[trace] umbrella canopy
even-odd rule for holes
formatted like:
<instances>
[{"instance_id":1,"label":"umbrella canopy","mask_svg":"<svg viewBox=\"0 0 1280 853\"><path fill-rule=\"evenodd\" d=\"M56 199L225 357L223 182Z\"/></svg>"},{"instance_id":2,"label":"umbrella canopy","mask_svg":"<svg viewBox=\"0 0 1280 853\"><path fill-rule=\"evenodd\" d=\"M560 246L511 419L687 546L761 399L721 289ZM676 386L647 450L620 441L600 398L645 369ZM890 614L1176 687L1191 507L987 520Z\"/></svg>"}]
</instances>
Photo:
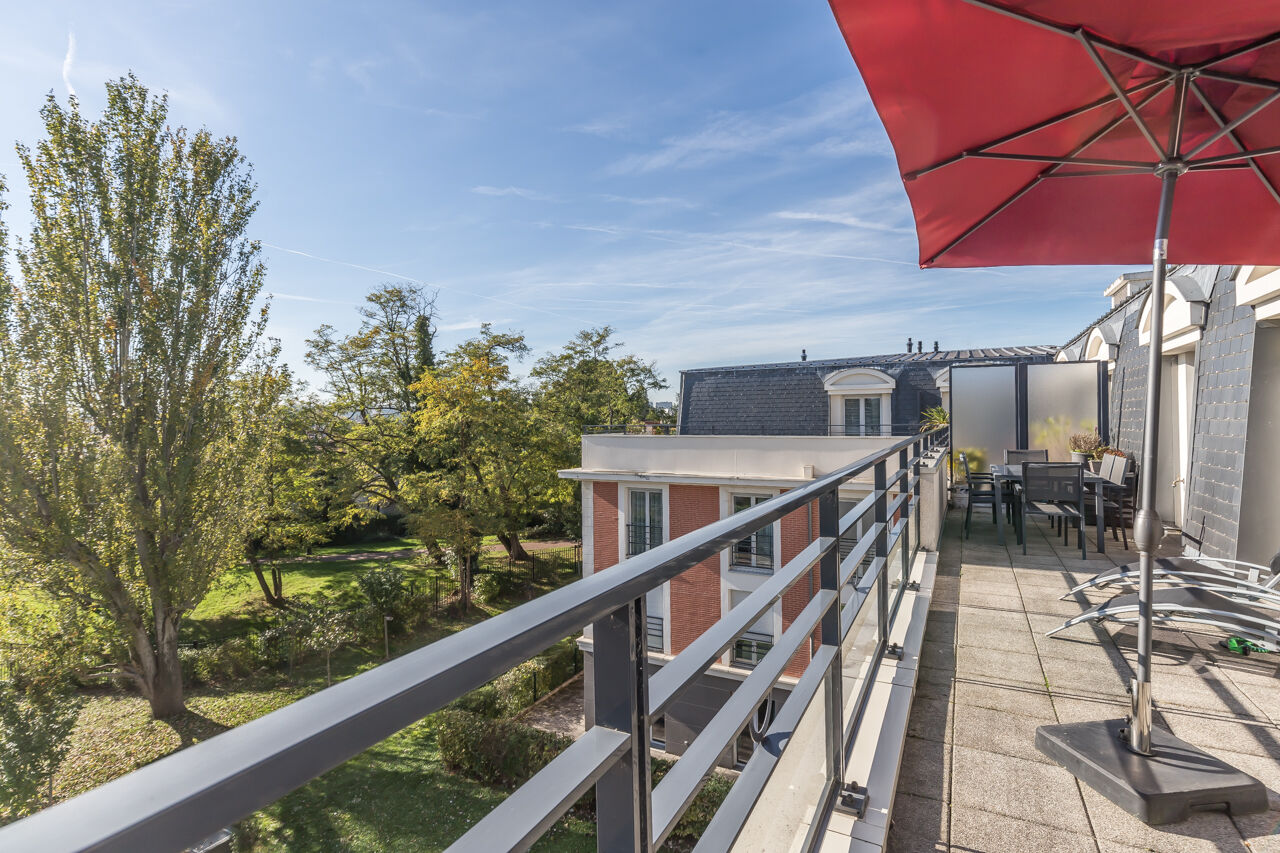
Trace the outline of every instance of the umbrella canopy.
<instances>
[{"instance_id":1,"label":"umbrella canopy","mask_svg":"<svg viewBox=\"0 0 1280 853\"><path fill-rule=\"evenodd\" d=\"M1158 163L1181 160L1167 259L1176 263L1280 263L1280 5L1272 0L1121 2L1117 0L1024 0L999 4L967 0L831 0L837 20L891 139L915 216L922 266L955 267L1038 264L1132 264L1149 262L1162 182L1151 179Z\"/></svg>"}]
</instances>

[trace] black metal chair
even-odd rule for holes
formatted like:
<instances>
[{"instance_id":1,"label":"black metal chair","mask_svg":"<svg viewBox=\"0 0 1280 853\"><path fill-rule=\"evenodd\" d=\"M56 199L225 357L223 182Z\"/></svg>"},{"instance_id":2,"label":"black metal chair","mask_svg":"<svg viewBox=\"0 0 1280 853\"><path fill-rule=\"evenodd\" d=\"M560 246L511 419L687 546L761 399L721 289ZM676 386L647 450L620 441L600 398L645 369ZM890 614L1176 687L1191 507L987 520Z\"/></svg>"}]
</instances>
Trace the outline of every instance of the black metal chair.
<instances>
[{"instance_id":1,"label":"black metal chair","mask_svg":"<svg viewBox=\"0 0 1280 853\"><path fill-rule=\"evenodd\" d=\"M1048 451L1045 449L1006 449L1004 452L1004 462L1006 465L1021 464L1025 462L1048 462Z\"/></svg>"},{"instance_id":2,"label":"black metal chair","mask_svg":"<svg viewBox=\"0 0 1280 853\"><path fill-rule=\"evenodd\" d=\"M1021 513L1024 519L1023 526L1027 515L1041 515L1063 524L1064 543L1067 542L1071 523L1075 523L1082 560L1087 557L1086 543L1084 534L1085 520L1085 509L1082 465L1075 463L1026 462L1022 464L1022 490ZM1025 534L1023 540L1023 554L1027 552Z\"/></svg>"},{"instance_id":3,"label":"black metal chair","mask_svg":"<svg viewBox=\"0 0 1280 853\"><path fill-rule=\"evenodd\" d=\"M1123 540L1123 547L1128 551L1127 524L1133 513L1132 498L1130 494L1128 478L1130 461L1127 457L1109 454L1103 456L1099 474L1106 482L1095 486L1102 489L1104 498L1103 505L1107 517L1104 523L1109 519L1114 542Z\"/></svg>"},{"instance_id":4,"label":"black metal chair","mask_svg":"<svg viewBox=\"0 0 1280 853\"><path fill-rule=\"evenodd\" d=\"M992 523L996 523L996 495L994 477L989 473L971 472L965 451L959 451L959 457L969 489L969 494L965 517L964 536L968 539L970 535L972 511L975 504L991 505L992 510Z\"/></svg>"}]
</instances>

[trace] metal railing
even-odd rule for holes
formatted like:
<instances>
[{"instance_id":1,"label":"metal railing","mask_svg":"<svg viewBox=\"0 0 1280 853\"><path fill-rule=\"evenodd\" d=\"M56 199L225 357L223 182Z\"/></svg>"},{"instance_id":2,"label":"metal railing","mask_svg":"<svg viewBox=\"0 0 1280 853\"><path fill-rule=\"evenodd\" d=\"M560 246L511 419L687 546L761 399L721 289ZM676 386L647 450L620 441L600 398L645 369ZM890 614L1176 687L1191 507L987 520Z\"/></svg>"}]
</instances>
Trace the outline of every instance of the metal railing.
<instances>
[{"instance_id":1,"label":"metal railing","mask_svg":"<svg viewBox=\"0 0 1280 853\"><path fill-rule=\"evenodd\" d=\"M628 523L626 527L627 539L627 548L626 553L628 558L636 556L657 547L662 543L663 533L662 524L636 524Z\"/></svg>"},{"instance_id":2,"label":"metal railing","mask_svg":"<svg viewBox=\"0 0 1280 853\"><path fill-rule=\"evenodd\" d=\"M582 428L582 434L587 435L615 434L632 435L675 435L678 431L678 425L674 423L643 422L641 423L615 424L599 424L587 425Z\"/></svg>"},{"instance_id":3,"label":"metal railing","mask_svg":"<svg viewBox=\"0 0 1280 853\"><path fill-rule=\"evenodd\" d=\"M921 457L939 442L933 432L904 439L814 481L721 520L175 754L0 830L0 850L81 851L181 850L251 814L575 632L592 625L595 725L450 847L452 851L527 849L588 790L594 787L599 851L651 851L663 843L712 770L798 653L809 660L763 738L772 747L755 751L698 842L697 851L730 850L812 707L821 712L826 781L811 814L823 816L839 788L844 765L915 554L910 527L913 508L919 505ZM650 677L647 660L646 594L762 527L816 501L818 537ZM812 596L656 787L650 780L650 726L797 582L809 583L816 564L820 582ZM847 637L862 637L868 625L876 625L863 677L846 698L843 656ZM847 513L839 513L839 487L864 472L874 472L874 491ZM865 532L842 561L836 541L868 515ZM842 601L841 590L868 554L874 561Z\"/></svg>"}]
</instances>

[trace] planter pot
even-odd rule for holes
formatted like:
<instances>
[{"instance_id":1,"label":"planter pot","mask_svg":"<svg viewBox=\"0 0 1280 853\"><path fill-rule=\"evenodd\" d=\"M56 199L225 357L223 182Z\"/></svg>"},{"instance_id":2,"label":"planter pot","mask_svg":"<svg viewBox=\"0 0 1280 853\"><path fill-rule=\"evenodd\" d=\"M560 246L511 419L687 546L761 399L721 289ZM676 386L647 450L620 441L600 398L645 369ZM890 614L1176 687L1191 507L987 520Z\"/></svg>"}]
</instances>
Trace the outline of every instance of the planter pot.
<instances>
[{"instance_id":1,"label":"planter pot","mask_svg":"<svg viewBox=\"0 0 1280 853\"><path fill-rule=\"evenodd\" d=\"M963 509L967 507L969 502L969 489L967 485L958 485L953 487L952 492L953 506L959 509Z\"/></svg>"},{"instance_id":2,"label":"planter pot","mask_svg":"<svg viewBox=\"0 0 1280 853\"><path fill-rule=\"evenodd\" d=\"M1072 451L1070 453L1072 463L1084 463L1088 461L1088 456L1084 453Z\"/></svg>"},{"instance_id":3,"label":"planter pot","mask_svg":"<svg viewBox=\"0 0 1280 853\"><path fill-rule=\"evenodd\" d=\"M1088 461L1089 470L1096 474L1100 473L1101 466L1102 460L1092 459Z\"/></svg>"}]
</instances>

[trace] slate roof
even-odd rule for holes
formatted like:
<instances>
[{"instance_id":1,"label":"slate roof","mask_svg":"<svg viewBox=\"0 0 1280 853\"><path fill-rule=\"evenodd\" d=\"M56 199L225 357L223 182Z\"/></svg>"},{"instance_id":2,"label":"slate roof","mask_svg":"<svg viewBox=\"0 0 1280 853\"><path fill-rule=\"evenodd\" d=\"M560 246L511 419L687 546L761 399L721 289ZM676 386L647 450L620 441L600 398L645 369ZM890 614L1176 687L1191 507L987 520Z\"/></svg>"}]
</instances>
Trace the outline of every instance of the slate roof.
<instances>
[{"instance_id":1,"label":"slate roof","mask_svg":"<svg viewBox=\"0 0 1280 853\"><path fill-rule=\"evenodd\" d=\"M1001 361L1048 362L1059 348L1048 345L1027 346L903 353L844 358L690 369L681 372L680 434L799 435L828 435L830 411L828 397L823 385L823 377L836 370L854 367L870 367L892 375L896 383L891 412L886 414L887 423L914 423L923 407L940 403L935 376L946 365L968 362Z\"/></svg>"}]
</instances>

